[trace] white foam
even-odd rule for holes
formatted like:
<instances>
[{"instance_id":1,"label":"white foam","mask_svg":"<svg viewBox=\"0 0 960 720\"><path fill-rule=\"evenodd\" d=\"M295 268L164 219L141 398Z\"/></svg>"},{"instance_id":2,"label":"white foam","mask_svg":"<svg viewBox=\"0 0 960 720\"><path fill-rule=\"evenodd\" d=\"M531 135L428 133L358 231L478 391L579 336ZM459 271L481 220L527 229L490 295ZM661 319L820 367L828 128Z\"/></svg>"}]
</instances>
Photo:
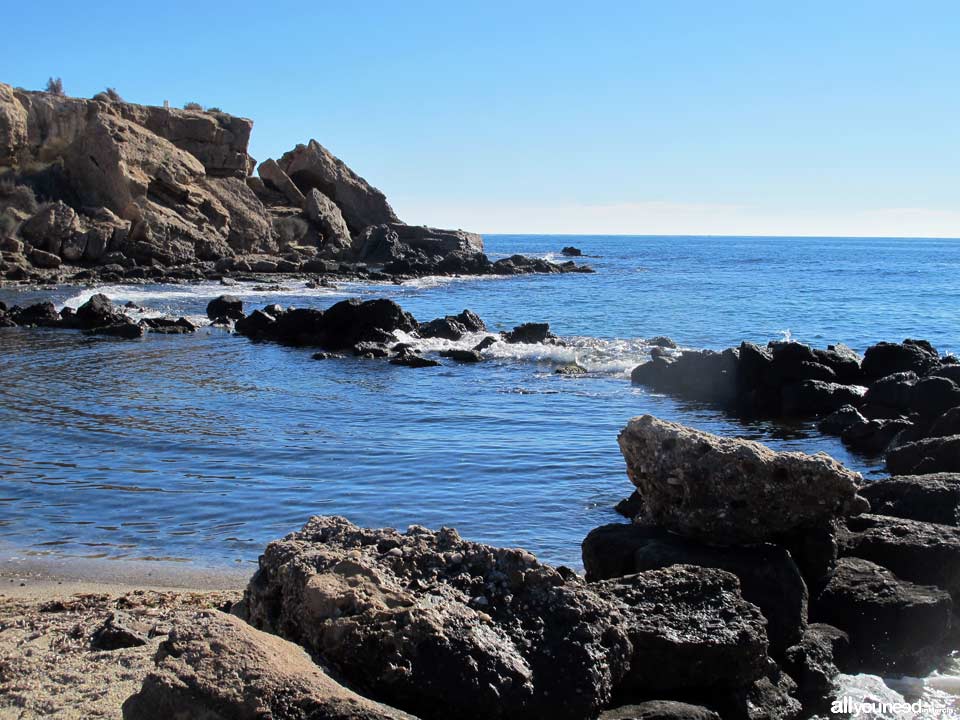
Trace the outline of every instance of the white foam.
<instances>
[{"instance_id":1,"label":"white foam","mask_svg":"<svg viewBox=\"0 0 960 720\"><path fill-rule=\"evenodd\" d=\"M633 368L649 359L650 346L642 340L607 340L589 337L565 337L563 346L546 344L508 343L501 341L498 335L485 332L471 333L456 341L439 338L419 338L399 331L395 334L401 342L408 343L416 349L426 353L455 349L471 349L488 336L498 341L480 353L486 358L557 365L577 364L591 373L615 376L628 376Z\"/></svg>"},{"instance_id":2,"label":"white foam","mask_svg":"<svg viewBox=\"0 0 960 720\"><path fill-rule=\"evenodd\" d=\"M837 679L838 688L836 697L839 701L846 697L855 702L872 704L872 710L882 703L889 705L900 704L911 705L910 709L902 709L896 712L888 707L886 712L867 712L855 713L849 716L853 720L865 720L869 718L884 720L960 720L960 676L933 674L924 678L906 676L882 678L869 674L848 675L840 674Z\"/></svg>"}]
</instances>

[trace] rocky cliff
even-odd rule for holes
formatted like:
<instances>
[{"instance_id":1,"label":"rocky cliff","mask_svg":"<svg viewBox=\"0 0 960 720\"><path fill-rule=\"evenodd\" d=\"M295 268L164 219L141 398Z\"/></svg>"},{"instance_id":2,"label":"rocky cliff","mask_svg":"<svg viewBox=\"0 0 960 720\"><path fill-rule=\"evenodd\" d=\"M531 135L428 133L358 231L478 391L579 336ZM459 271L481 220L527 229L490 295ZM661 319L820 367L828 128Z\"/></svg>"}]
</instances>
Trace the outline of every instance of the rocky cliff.
<instances>
[{"instance_id":1,"label":"rocky cliff","mask_svg":"<svg viewBox=\"0 0 960 720\"><path fill-rule=\"evenodd\" d=\"M278 160L269 159L258 165L247 152L253 121L217 111L183 110L110 101L103 93L90 100L0 86L0 276L8 280L86 280L96 277L139 279L214 277L233 272L366 272L365 265L382 266L391 276L433 273L555 272L575 268L520 260L496 266L483 255L483 238L469 232L409 226L401 222L383 195L315 140L299 145Z\"/></svg>"}]
</instances>

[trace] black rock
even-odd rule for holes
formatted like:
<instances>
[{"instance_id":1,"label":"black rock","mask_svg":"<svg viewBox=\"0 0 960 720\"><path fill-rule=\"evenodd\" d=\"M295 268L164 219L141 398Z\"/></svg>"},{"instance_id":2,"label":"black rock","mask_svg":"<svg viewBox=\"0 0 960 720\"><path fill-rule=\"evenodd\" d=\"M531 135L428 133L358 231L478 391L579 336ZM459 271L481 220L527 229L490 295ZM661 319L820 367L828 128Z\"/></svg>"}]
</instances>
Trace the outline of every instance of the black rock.
<instances>
[{"instance_id":1,"label":"black rock","mask_svg":"<svg viewBox=\"0 0 960 720\"><path fill-rule=\"evenodd\" d=\"M62 319L52 302L45 301L22 308L15 306L9 311L9 318L14 324L22 326L51 327L57 327L61 325Z\"/></svg>"},{"instance_id":2,"label":"black rock","mask_svg":"<svg viewBox=\"0 0 960 720\"><path fill-rule=\"evenodd\" d=\"M582 256L582 252L580 249L573 246L565 246L561 251L564 256L571 257L578 257Z\"/></svg>"},{"instance_id":3,"label":"black rock","mask_svg":"<svg viewBox=\"0 0 960 720\"><path fill-rule=\"evenodd\" d=\"M950 593L955 599L960 598L960 528L926 522L873 514L864 514L846 519L846 531L837 536L841 555L867 559L888 569L904 580L923 585L934 585Z\"/></svg>"},{"instance_id":4,"label":"black rock","mask_svg":"<svg viewBox=\"0 0 960 720\"><path fill-rule=\"evenodd\" d=\"M142 321L149 328L151 332L167 334L183 334L196 332L198 327L184 317L175 319L171 318L147 318Z\"/></svg>"},{"instance_id":5,"label":"black rock","mask_svg":"<svg viewBox=\"0 0 960 720\"><path fill-rule=\"evenodd\" d=\"M919 413L922 419L931 421L940 416L948 410L955 407L960 406L960 388L951 380L941 377L928 377L920 379L913 387L911 394L910 410Z\"/></svg>"},{"instance_id":6,"label":"black rock","mask_svg":"<svg viewBox=\"0 0 960 720\"><path fill-rule=\"evenodd\" d=\"M485 350L493 345L497 343L497 338L493 336L488 336L479 342L473 349L478 352Z\"/></svg>"},{"instance_id":7,"label":"black rock","mask_svg":"<svg viewBox=\"0 0 960 720\"><path fill-rule=\"evenodd\" d=\"M483 360L482 355L477 350L454 349L444 350L439 352L440 356L464 363L474 363Z\"/></svg>"},{"instance_id":8,"label":"black rock","mask_svg":"<svg viewBox=\"0 0 960 720\"><path fill-rule=\"evenodd\" d=\"M240 298L230 295L222 295L208 302L206 310L207 317L212 320L227 319L238 320L244 317L243 306L243 302Z\"/></svg>"},{"instance_id":9,"label":"black rock","mask_svg":"<svg viewBox=\"0 0 960 720\"><path fill-rule=\"evenodd\" d=\"M853 670L875 673L900 673L923 674L932 669L940 655L950 628L953 603L948 593L935 587L919 585L900 579L888 570L870 561L853 557L846 557L839 560L835 571L829 582L813 603L810 617L839 628L848 634L851 642Z\"/></svg>"},{"instance_id":10,"label":"black rock","mask_svg":"<svg viewBox=\"0 0 960 720\"><path fill-rule=\"evenodd\" d=\"M82 331L87 335L98 336L107 336L128 339L137 339L143 337L145 333L145 327L141 324L130 322L122 322L114 324L101 326Z\"/></svg>"},{"instance_id":11,"label":"black rock","mask_svg":"<svg viewBox=\"0 0 960 720\"><path fill-rule=\"evenodd\" d=\"M849 428L855 425L867 422L867 419L852 405L844 405L821 420L818 424L818 429L824 433L834 435L840 435Z\"/></svg>"},{"instance_id":12,"label":"black rock","mask_svg":"<svg viewBox=\"0 0 960 720\"><path fill-rule=\"evenodd\" d=\"M828 414L846 405L860 404L867 389L861 386L851 386L809 378L800 382L784 385L781 391L781 401L782 413L787 416L804 416Z\"/></svg>"},{"instance_id":13,"label":"black rock","mask_svg":"<svg viewBox=\"0 0 960 720\"><path fill-rule=\"evenodd\" d=\"M404 366L414 368L432 367L439 366L439 362L431 359L422 357L412 353L408 353L392 358L389 362L394 365Z\"/></svg>"},{"instance_id":14,"label":"black rock","mask_svg":"<svg viewBox=\"0 0 960 720\"><path fill-rule=\"evenodd\" d=\"M587 370L581 366L575 363L571 363L560 367L555 370L555 374L571 377L579 377L587 374Z\"/></svg>"},{"instance_id":15,"label":"black rock","mask_svg":"<svg viewBox=\"0 0 960 720\"><path fill-rule=\"evenodd\" d=\"M948 410L933 422L928 430L927 435L931 437L944 437L954 435L960 435L960 407L955 407Z\"/></svg>"},{"instance_id":16,"label":"black rock","mask_svg":"<svg viewBox=\"0 0 960 720\"><path fill-rule=\"evenodd\" d=\"M102 294L95 294L85 303L76 310L76 322L78 327L82 329L92 329L107 326L112 326L128 322L128 318L122 311L115 307L108 297Z\"/></svg>"},{"instance_id":17,"label":"black rock","mask_svg":"<svg viewBox=\"0 0 960 720\"><path fill-rule=\"evenodd\" d=\"M859 452L870 455L877 455L886 451L903 432L913 428L913 422L898 417L897 419L883 419L865 420L852 424L841 432L841 437L846 445Z\"/></svg>"},{"instance_id":18,"label":"black rock","mask_svg":"<svg viewBox=\"0 0 960 720\"><path fill-rule=\"evenodd\" d=\"M587 535L582 545L582 555L588 581L605 579L682 564L724 570L738 577L744 599L758 606L768 621L767 633L772 656L778 656L788 647L800 641L806 624L808 593L799 570L788 552L781 547L770 544L736 547L714 547L681 538L660 528L634 524L612 524L597 528Z\"/></svg>"},{"instance_id":19,"label":"black rock","mask_svg":"<svg viewBox=\"0 0 960 720\"><path fill-rule=\"evenodd\" d=\"M939 473L937 474L892 477L866 484L859 493L870 501L872 513L952 526L960 526L960 473Z\"/></svg>"},{"instance_id":20,"label":"black rock","mask_svg":"<svg viewBox=\"0 0 960 720\"><path fill-rule=\"evenodd\" d=\"M888 452L886 458L886 469L893 475L913 475L943 472L960 472L960 434L943 437L935 437L902 444Z\"/></svg>"},{"instance_id":21,"label":"black rock","mask_svg":"<svg viewBox=\"0 0 960 720\"><path fill-rule=\"evenodd\" d=\"M470 310L465 310L457 316L448 316L436 319L427 323L420 323L418 331L421 337L428 338L440 338L452 340L460 340L465 333L485 331L486 327L482 319Z\"/></svg>"},{"instance_id":22,"label":"black rock","mask_svg":"<svg viewBox=\"0 0 960 720\"><path fill-rule=\"evenodd\" d=\"M783 668L797 684L797 696L806 711L811 714L826 711L834 699L836 692L836 678L839 672L839 666L844 667L849 653L849 636L841 630L830 625L819 623L811 623L807 628L800 642L786 650L782 663Z\"/></svg>"},{"instance_id":23,"label":"black rock","mask_svg":"<svg viewBox=\"0 0 960 720\"><path fill-rule=\"evenodd\" d=\"M644 507L642 498L636 489L631 495L617 503L614 509L619 514L632 520L642 513Z\"/></svg>"},{"instance_id":24,"label":"black rock","mask_svg":"<svg viewBox=\"0 0 960 720\"><path fill-rule=\"evenodd\" d=\"M511 344L522 343L530 344L543 343L557 338L550 331L550 327L548 323L525 323L515 327L512 331L504 333L503 337L506 342Z\"/></svg>"},{"instance_id":25,"label":"black rock","mask_svg":"<svg viewBox=\"0 0 960 720\"><path fill-rule=\"evenodd\" d=\"M902 343L881 342L867 349L861 366L864 375L867 381L875 381L894 373L912 371L921 377L939 366L939 356L928 342L907 339Z\"/></svg>"}]
</instances>

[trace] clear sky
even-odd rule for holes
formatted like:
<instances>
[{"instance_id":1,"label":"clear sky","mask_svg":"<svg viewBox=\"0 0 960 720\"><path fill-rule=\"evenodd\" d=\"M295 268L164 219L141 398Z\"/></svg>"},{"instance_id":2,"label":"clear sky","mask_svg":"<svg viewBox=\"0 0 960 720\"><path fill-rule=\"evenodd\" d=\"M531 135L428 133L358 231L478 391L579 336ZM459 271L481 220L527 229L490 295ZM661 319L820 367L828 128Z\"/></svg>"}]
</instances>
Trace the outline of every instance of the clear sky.
<instances>
[{"instance_id":1,"label":"clear sky","mask_svg":"<svg viewBox=\"0 0 960 720\"><path fill-rule=\"evenodd\" d=\"M2 10L4 44L0 81L39 90L50 75L62 76L67 94L88 97L109 85L130 101L153 104L195 101L256 120L250 152L261 161L314 137L387 194L401 218L409 222L496 232L567 233L960 236L960 5L954 1L654 2L328 2L65 2L10 3Z\"/></svg>"}]
</instances>

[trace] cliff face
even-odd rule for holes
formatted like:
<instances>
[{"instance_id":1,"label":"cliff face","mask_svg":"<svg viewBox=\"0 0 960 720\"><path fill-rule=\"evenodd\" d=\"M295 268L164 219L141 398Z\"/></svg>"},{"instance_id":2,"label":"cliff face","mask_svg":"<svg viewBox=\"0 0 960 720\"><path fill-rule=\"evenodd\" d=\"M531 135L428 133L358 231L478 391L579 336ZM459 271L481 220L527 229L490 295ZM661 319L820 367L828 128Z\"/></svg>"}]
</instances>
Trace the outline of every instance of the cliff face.
<instances>
[{"instance_id":1,"label":"cliff face","mask_svg":"<svg viewBox=\"0 0 960 720\"><path fill-rule=\"evenodd\" d=\"M29 279L38 267L50 271L65 266L108 266L134 278L158 276L157 269L187 266L204 276L231 270L296 271L317 268L317 260L384 263L400 260L435 262L453 253L468 255L482 252L482 238L470 233L409 227L400 222L382 194L314 140L260 166L259 178L251 175L256 163L247 152L253 121L224 113L174 109L24 91L0 83L0 270L7 279Z\"/></svg>"}]
</instances>

